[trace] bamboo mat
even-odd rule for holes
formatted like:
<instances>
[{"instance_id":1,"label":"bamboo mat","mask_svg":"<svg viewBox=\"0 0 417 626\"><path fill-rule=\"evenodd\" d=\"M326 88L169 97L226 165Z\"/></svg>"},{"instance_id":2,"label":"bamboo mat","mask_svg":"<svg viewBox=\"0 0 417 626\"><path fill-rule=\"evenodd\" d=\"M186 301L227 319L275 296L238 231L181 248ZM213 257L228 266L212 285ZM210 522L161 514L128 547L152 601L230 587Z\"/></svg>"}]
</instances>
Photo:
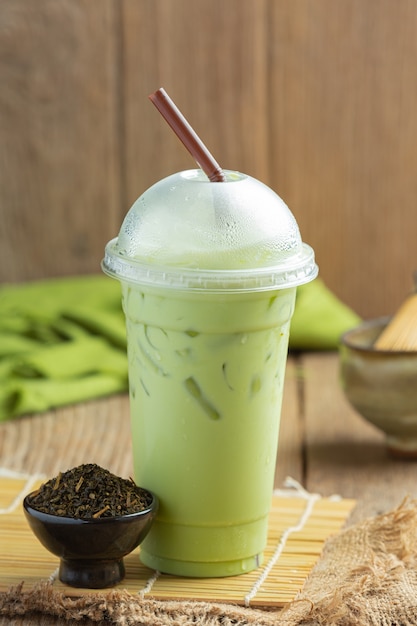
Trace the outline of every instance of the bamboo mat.
<instances>
[{"instance_id":1,"label":"bamboo mat","mask_svg":"<svg viewBox=\"0 0 417 626\"><path fill-rule=\"evenodd\" d=\"M239 576L210 579L196 579L171 576L154 572L140 563L139 555L140 547L125 558L126 577L116 588L126 590L131 593L162 600L173 599L231 603L255 607L281 607L295 598L320 555L326 539L340 530L356 502L337 497L331 498L322 498L316 494L310 494L299 487L274 493L270 516L268 543L264 555L264 564L255 571ZM70 588L57 579L58 558L48 552L38 541L30 529L23 514L22 501L23 497L42 483L43 477L20 475L0 469L0 593L24 581L24 590L30 590L41 581L52 580L54 589L72 597L78 597L94 591Z\"/></svg>"}]
</instances>

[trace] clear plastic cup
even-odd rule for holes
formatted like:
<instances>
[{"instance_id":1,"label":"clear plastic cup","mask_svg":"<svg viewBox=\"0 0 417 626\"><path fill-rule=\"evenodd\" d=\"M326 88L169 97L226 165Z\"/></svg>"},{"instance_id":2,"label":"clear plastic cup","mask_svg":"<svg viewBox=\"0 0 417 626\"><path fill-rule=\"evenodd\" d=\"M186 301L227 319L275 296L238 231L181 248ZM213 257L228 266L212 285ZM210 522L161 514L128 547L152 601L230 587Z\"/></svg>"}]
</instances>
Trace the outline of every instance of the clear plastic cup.
<instances>
[{"instance_id":1,"label":"clear plastic cup","mask_svg":"<svg viewBox=\"0 0 417 626\"><path fill-rule=\"evenodd\" d=\"M157 494L161 503L157 518L141 549L141 560L148 566L163 572L192 577L228 576L250 571L261 564L267 537L267 526L273 488L282 397L290 326L297 286L315 279L317 272L313 250L302 241L296 221L284 201L268 187L247 175L226 170L226 182L210 182L199 169L172 174L149 188L133 205L123 223L118 237L107 243L102 270L121 281L123 308L126 316L133 448L136 481Z\"/></svg>"}]
</instances>

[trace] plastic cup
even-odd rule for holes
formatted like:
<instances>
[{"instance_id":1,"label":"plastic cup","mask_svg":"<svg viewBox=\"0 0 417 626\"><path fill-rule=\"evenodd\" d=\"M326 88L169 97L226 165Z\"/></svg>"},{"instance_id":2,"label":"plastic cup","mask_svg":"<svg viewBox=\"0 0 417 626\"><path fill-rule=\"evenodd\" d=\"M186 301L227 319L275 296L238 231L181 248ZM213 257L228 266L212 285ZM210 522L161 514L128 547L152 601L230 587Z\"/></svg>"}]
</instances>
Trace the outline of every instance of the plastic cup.
<instances>
[{"instance_id":1,"label":"plastic cup","mask_svg":"<svg viewBox=\"0 0 417 626\"><path fill-rule=\"evenodd\" d=\"M171 175L149 188L134 204L124 220L118 237L107 244L103 267L106 273L120 280L127 327L130 396L135 477L138 483L157 494L161 505L155 522L141 548L141 562L161 572L194 577L217 577L245 573L261 565L266 540L276 461L280 415L291 317L293 312L297 285L310 281L318 274L312 248L302 242L296 220L284 202L271 189L247 175L226 171L226 182L211 183L199 169Z\"/></svg>"}]
</instances>

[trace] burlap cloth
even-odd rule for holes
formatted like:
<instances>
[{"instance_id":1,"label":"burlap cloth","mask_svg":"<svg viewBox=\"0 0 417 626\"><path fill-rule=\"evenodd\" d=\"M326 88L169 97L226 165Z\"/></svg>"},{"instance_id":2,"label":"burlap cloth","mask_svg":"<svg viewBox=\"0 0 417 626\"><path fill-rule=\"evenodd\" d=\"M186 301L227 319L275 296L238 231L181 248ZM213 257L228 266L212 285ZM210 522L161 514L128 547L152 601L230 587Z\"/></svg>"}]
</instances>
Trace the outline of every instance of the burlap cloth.
<instances>
[{"instance_id":1,"label":"burlap cloth","mask_svg":"<svg viewBox=\"0 0 417 626\"><path fill-rule=\"evenodd\" d=\"M25 593L23 584L0 596L1 624L34 624L45 626L52 624L74 625L167 626L239 626L255 624L262 626L313 626L325 624L329 626L402 626L417 625L417 501L407 499L395 510L349 527L327 540L322 555L296 599L282 610L260 610L223 604L211 604L198 602L158 601L119 591L113 591L72 599L55 592L50 584L46 583L31 591Z\"/></svg>"}]
</instances>

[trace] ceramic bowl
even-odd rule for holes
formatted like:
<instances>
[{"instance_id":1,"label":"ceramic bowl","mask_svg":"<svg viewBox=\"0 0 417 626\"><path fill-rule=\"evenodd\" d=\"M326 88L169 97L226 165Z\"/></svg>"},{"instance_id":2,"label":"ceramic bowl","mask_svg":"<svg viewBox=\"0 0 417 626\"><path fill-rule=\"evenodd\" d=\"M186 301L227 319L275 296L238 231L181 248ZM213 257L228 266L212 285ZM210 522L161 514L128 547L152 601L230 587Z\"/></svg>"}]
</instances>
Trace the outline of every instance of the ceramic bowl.
<instances>
[{"instance_id":1,"label":"ceramic bowl","mask_svg":"<svg viewBox=\"0 0 417 626\"><path fill-rule=\"evenodd\" d=\"M368 321L344 334L341 339L340 354L340 367L341 381L345 395L352 406L360 415L385 433L388 450L395 456L417 458L417 352L393 351L378 350L373 347L374 342L388 322L390 318L381 318Z\"/></svg>"},{"instance_id":2,"label":"ceramic bowl","mask_svg":"<svg viewBox=\"0 0 417 626\"><path fill-rule=\"evenodd\" d=\"M112 586L124 579L125 573L123 558L141 543L149 531L158 508L158 498L148 492L152 498L150 507L136 513L115 517L92 519L83 519L59 516L41 512L30 506L28 502L32 494L27 495L23 502L24 513L33 532L40 542L52 553L60 558L59 578L63 583L80 588L103 588Z\"/></svg>"}]
</instances>

